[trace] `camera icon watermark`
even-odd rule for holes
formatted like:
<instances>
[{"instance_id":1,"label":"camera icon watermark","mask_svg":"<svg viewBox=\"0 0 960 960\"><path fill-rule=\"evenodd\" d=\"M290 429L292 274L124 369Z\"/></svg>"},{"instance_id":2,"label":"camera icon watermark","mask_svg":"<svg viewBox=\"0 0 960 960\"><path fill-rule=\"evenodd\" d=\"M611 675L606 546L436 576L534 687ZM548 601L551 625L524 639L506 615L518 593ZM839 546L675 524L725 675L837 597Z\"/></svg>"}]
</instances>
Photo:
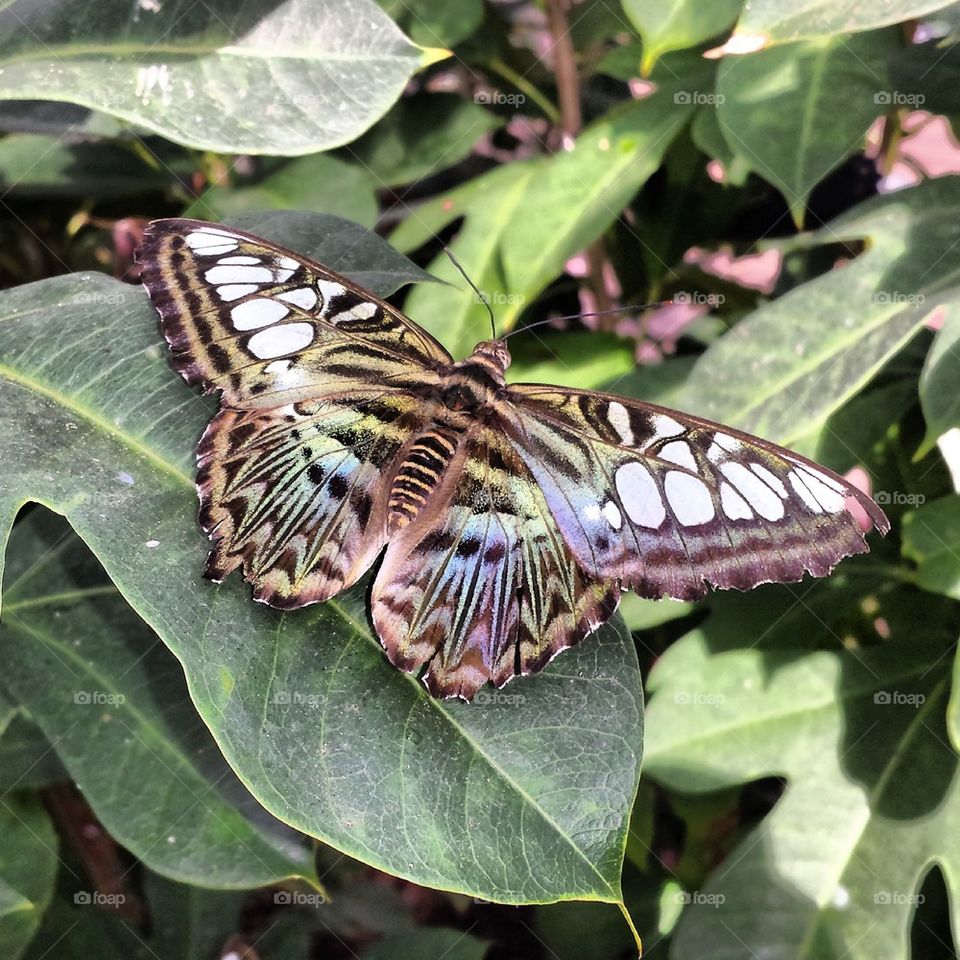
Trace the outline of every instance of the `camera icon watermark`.
<instances>
[{"instance_id":1,"label":"camera icon watermark","mask_svg":"<svg viewBox=\"0 0 960 960\"><path fill-rule=\"evenodd\" d=\"M721 307L725 302L726 298L724 294L718 293L709 293L701 291L678 291L672 295L671 301L676 304L680 304L696 306L706 306L712 308Z\"/></svg>"},{"instance_id":2,"label":"camera icon watermark","mask_svg":"<svg viewBox=\"0 0 960 960\"><path fill-rule=\"evenodd\" d=\"M481 689L475 696L473 700L473 704L490 705L500 705L513 706L522 705L526 700L526 696L521 693L509 693L496 689Z\"/></svg>"},{"instance_id":3,"label":"camera icon watermark","mask_svg":"<svg viewBox=\"0 0 960 960\"><path fill-rule=\"evenodd\" d=\"M302 906L315 907L323 905L327 902L324 895L314 892L310 892L278 890L273 894L273 902L275 905L288 906Z\"/></svg>"},{"instance_id":4,"label":"camera icon watermark","mask_svg":"<svg viewBox=\"0 0 960 960\"><path fill-rule=\"evenodd\" d=\"M926 898L924 894L905 893L898 891L875 891L873 898L874 905L909 905L914 906L923 904Z\"/></svg>"},{"instance_id":5,"label":"camera icon watermark","mask_svg":"<svg viewBox=\"0 0 960 960\"><path fill-rule=\"evenodd\" d=\"M306 693L296 690L278 689L273 691L271 702L276 705L291 706L299 706L313 708L320 706L320 698L318 694L314 693Z\"/></svg>"},{"instance_id":6,"label":"camera icon watermark","mask_svg":"<svg viewBox=\"0 0 960 960\"><path fill-rule=\"evenodd\" d=\"M683 90L674 93L673 100L676 105L722 105L725 101L725 95L713 92L707 92L696 90L691 91Z\"/></svg>"},{"instance_id":7,"label":"camera icon watermark","mask_svg":"<svg viewBox=\"0 0 960 960\"><path fill-rule=\"evenodd\" d=\"M111 908L116 908L122 905L126 902L126 896L123 894L105 894L98 891L79 891L73 894L73 904L80 906L103 906Z\"/></svg>"},{"instance_id":8,"label":"camera icon watermark","mask_svg":"<svg viewBox=\"0 0 960 960\"><path fill-rule=\"evenodd\" d=\"M922 505L926 500L926 495L914 493L909 493L902 491L876 491L873 496L874 500L881 505L907 506L914 507Z\"/></svg>"},{"instance_id":9,"label":"camera icon watermark","mask_svg":"<svg viewBox=\"0 0 960 960\"><path fill-rule=\"evenodd\" d=\"M523 105L526 101L526 96L522 94L516 93L507 94L495 89L479 90L474 95L473 99L476 104L487 105L518 107Z\"/></svg>"},{"instance_id":10,"label":"camera icon watermark","mask_svg":"<svg viewBox=\"0 0 960 960\"><path fill-rule=\"evenodd\" d=\"M920 293L907 293L899 291L876 291L872 297L873 302L878 304L899 305L921 305L925 303L926 298L924 294Z\"/></svg>"},{"instance_id":11,"label":"camera icon watermark","mask_svg":"<svg viewBox=\"0 0 960 960\"><path fill-rule=\"evenodd\" d=\"M676 895L676 902L685 905L699 905L717 907L722 906L726 901L726 896L721 893L716 894L706 893L699 891L682 891Z\"/></svg>"},{"instance_id":12,"label":"camera icon watermark","mask_svg":"<svg viewBox=\"0 0 960 960\"><path fill-rule=\"evenodd\" d=\"M914 693L907 693L899 691L887 691L876 691L873 696L873 701L875 705L893 706L909 706L917 708L925 704L926 698L924 694Z\"/></svg>"},{"instance_id":13,"label":"camera icon watermark","mask_svg":"<svg viewBox=\"0 0 960 960\"><path fill-rule=\"evenodd\" d=\"M925 95L921 93L893 90L895 91L877 91L874 95L874 103L879 106L899 106L917 108L923 105L926 99Z\"/></svg>"},{"instance_id":14,"label":"camera icon watermark","mask_svg":"<svg viewBox=\"0 0 960 960\"><path fill-rule=\"evenodd\" d=\"M676 691L673 698L675 704L683 706L688 705L695 705L718 706L723 704L726 700L725 695L720 693L709 693L701 691Z\"/></svg>"},{"instance_id":15,"label":"camera icon watermark","mask_svg":"<svg viewBox=\"0 0 960 960\"><path fill-rule=\"evenodd\" d=\"M73 702L75 705L90 706L111 706L115 707L123 705L126 701L126 695L119 693L115 693L97 690L87 691L83 690L73 692Z\"/></svg>"}]
</instances>

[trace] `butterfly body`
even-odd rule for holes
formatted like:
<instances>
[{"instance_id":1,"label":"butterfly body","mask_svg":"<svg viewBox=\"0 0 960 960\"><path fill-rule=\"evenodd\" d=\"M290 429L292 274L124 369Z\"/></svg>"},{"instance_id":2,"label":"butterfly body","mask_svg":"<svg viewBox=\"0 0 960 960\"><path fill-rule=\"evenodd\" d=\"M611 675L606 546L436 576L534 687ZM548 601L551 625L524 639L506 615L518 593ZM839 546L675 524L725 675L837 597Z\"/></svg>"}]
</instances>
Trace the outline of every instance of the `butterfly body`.
<instances>
[{"instance_id":1,"label":"butterfly body","mask_svg":"<svg viewBox=\"0 0 960 960\"><path fill-rule=\"evenodd\" d=\"M187 381L221 393L221 407L201 439L197 456L201 524L213 541L205 575L218 581L239 569L262 601L285 610L325 600L352 585L384 555L371 587L372 622L393 665L420 672L432 694L470 698L489 680L500 686L518 674L534 673L611 617L624 587L649 597L699 598L710 586L740 588L828 573L841 557L866 550L863 534L848 506L854 500L883 533L888 521L873 501L838 476L789 451L706 420L607 394L505 382L510 353L502 340L485 341L460 363L400 312L327 268L244 232L193 220L152 223L140 254L145 285L159 312L175 365Z\"/></svg>"}]
</instances>

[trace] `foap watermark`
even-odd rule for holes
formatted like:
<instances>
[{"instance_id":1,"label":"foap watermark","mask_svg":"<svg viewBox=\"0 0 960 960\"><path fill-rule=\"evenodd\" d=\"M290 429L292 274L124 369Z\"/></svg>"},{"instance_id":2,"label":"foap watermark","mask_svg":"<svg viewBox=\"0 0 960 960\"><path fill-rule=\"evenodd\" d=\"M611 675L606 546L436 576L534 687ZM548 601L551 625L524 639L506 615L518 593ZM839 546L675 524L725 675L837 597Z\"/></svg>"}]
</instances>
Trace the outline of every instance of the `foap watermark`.
<instances>
[{"instance_id":1,"label":"foap watermark","mask_svg":"<svg viewBox=\"0 0 960 960\"><path fill-rule=\"evenodd\" d=\"M519 294L509 294L498 291L491 294L485 291L479 291L479 293L474 292L473 299L476 304L484 304L492 306L511 306L515 305L522 306L526 301L526 296Z\"/></svg>"},{"instance_id":2,"label":"foap watermark","mask_svg":"<svg viewBox=\"0 0 960 960\"><path fill-rule=\"evenodd\" d=\"M926 699L925 694L915 693L908 693L900 691L888 691L887 690L874 692L873 701L875 705L902 706L909 706L918 708L924 704Z\"/></svg>"},{"instance_id":3,"label":"foap watermark","mask_svg":"<svg viewBox=\"0 0 960 960\"><path fill-rule=\"evenodd\" d=\"M685 905L690 905L688 904L718 907L724 904L726 900L726 896L721 893L705 893L701 891L682 891L676 895L676 902Z\"/></svg>"},{"instance_id":4,"label":"foap watermark","mask_svg":"<svg viewBox=\"0 0 960 960\"><path fill-rule=\"evenodd\" d=\"M680 105L722 105L726 99L724 95L718 93L695 90L691 91L683 90L674 93L674 103Z\"/></svg>"},{"instance_id":5,"label":"foap watermark","mask_svg":"<svg viewBox=\"0 0 960 960\"><path fill-rule=\"evenodd\" d=\"M881 106L908 107L917 108L921 106L925 103L925 96L921 93L894 90L892 91L877 91L874 95L874 104Z\"/></svg>"},{"instance_id":6,"label":"foap watermark","mask_svg":"<svg viewBox=\"0 0 960 960\"><path fill-rule=\"evenodd\" d=\"M120 306L127 302L127 293L116 291L108 293L91 291L82 291L75 294L71 297L71 302L78 305L111 306Z\"/></svg>"},{"instance_id":7,"label":"foap watermark","mask_svg":"<svg viewBox=\"0 0 960 960\"><path fill-rule=\"evenodd\" d=\"M874 905L922 905L925 901L925 895L917 893L906 893L899 891L890 891L882 890L874 893L873 899Z\"/></svg>"},{"instance_id":8,"label":"foap watermark","mask_svg":"<svg viewBox=\"0 0 960 960\"><path fill-rule=\"evenodd\" d=\"M511 706L522 705L526 699L525 695L520 693L509 693L495 689L481 689L475 696L473 700L473 704L490 705L504 705Z\"/></svg>"},{"instance_id":9,"label":"foap watermark","mask_svg":"<svg viewBox=\"0 0 960 960\"><path fill-rule=\"evenodd\" d=\"M75 705L92 706L111 706L115 707L123 705L127 700L124 694L98 690L82 690L73 692L73 702Z\"/></svg>"},{"instance_id":10,"label":"foap watermark","mask_svg":"<svg viewBox=\"0 0 960 960\"><path fill-rule=\"evenodd\" d=\"M925 303L925 295L921 293L909 293L898 291L876 291L872 297L874 303L882 304L903 305L921 305Z\"/></svg>"},{"instance_id":11,"label":"foap watermark","mask_svg":"<svg viewBox=\"0 0 960 960\"><path fill-rule=\"evenodd\" d=\"M697 306L707 306L713 308L722 306L726 299L725 295L718 293L709 293L702 291L678 291L672 295L671 301L676 304L681 304Z\"/></svg>"},{"instance_id":12,"label":"foap watermark","mask_svg":"<svg viewBox=\"0 0 960 960\"><path fill-rule=\"evenodd\" d=\"M914 507L919 506L925 503L926 499L925 495L917 493L910 493L903 491L889 491L881 490L874 493L873 497L876 502L881 505L905 506Z\"/></svg>"},{"instance_id":13,"label":"foap watermark","mask_svg":"<svg viewBox=\"0 0 960 960\"><path fill-rule=\"evenodd\" d=\"M718 693L708 693L700 691L679 691L674 694L674 703L678 705L697 705L718 706L725 702L725 695Z\"/></svg>"},{"instance_id":14,"label":"foap watermark","mask_svg":"<svg viewBox=\"0 0 960 960\"><path fill-rule=\"evenodd\" d=\"M274 892L273 899L274 905L291 906L301 906L316 907L326 903L326 898L321 894L315 892L289 891L282 890Z\"/></svg>"},{"instance_id":15,"label":"foap watermark","mask_svg":"<svg viewBox=\"0 0 960 960\"><path fill-rule=\"evenodd\" d=\"M315 693L306 693L296 690L277 689L273 691L271 702L276 705L295 706L301 706L313 708L320 706L320 697Z\"/></svg>"},{"instance_id":16,"label":"foap watermark","mask_svg":"<svg viewBox=\"0 0 960 960\"><path fill-rule=\"evenodd\" d=\"M518 107L523 105L527 99L525 95L518 93L512 93L508 94L496 89L478 90L474 95L474 102L478 104L485 105Z\"/></svg>"},{"instance_id":17,"label":"foap watermark","mask_svg":"<svg viewBox=\"0 0 960 960\"><path fill-rule=\"evenodd\" d=\"M106 894L99 891L79 891L73 894L73 904L80 906L99 906L112 908L116 908L124 904L126 900L126 896L120 893L114 894Z\"/></svg>"}]
</instances>

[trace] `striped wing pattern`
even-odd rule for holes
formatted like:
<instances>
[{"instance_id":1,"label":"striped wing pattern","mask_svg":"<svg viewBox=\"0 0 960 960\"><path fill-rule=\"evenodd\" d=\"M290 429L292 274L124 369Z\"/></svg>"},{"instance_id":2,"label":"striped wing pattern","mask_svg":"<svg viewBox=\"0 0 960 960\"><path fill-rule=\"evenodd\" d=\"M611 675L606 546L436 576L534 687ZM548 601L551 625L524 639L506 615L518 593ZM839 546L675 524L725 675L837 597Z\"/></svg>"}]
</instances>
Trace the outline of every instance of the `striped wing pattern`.
<instances>
[{"instance_id":1,"label":"striped wing pattern","mask_svg":"<svg viewBox=\"0 0 960 960\"><path fill-rule=\"evenodd\" d=\"M478 429L461 440L461 449L452 455L462 463L427 511L392 537L372 590L372 618L392 662L403 670L419 670L426 664L425 682L434 695L471 697L490 679L499 687L518 674L536 673L559 652L575 644L610 617L619 603L619 589L611 582L589 577L571 556L541 490L506 436L490 429Z\"/></svg>"},{"instance_id":2,"label":"striped wing pattern","mask_svg":"<svg viewBox=\"0 0 960 960\"><path fill-rule=\"evenodd\" d=\"M503 373L511 360L504 341L481 342L469 358L456 364L442 346L396 309L322 265L239 230L189 219L151 223L139 254L145 285L158 311L175 367L189 383L220 394L221 409L210 423L197 449L200 522L213 542L205 574L216 582L239 569L258 599L285 610L325 600L354 583L384 554L370 592L373 624L392 664L420 674L433 695L472 698L483 684L537 672L559 652L582 639L613 615L622 587L649 597L699 598L711 586L739 589L827 574L842 557L868 549L852 508L854 500L882 534L890 525L877 504L837 475L785 449L700 418L610 395L531 384L507 386Z\"/></svg>"}]
</instances>

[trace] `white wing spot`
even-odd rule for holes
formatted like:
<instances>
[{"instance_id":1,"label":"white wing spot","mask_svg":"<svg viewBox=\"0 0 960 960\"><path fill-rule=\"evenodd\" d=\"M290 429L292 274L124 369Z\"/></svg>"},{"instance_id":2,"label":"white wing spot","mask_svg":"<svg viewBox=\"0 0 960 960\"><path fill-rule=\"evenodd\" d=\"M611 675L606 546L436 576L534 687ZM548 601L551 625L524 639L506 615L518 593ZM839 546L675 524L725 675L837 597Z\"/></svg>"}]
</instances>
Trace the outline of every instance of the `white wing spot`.
<instances>
[{"instance_id":1,"label":"white wing spot","mask_svg":"<svg viewBox=\"0 0 960 960\"><path fill-rule=\"evenodd\" d=\"M261 262L259 258L245 255L239 255L241 256L224 257L218 260L218 263L224 265L255 265Z\"/></svg>"},{"instance_id":2,"label":"white wing spot","mask_svg":"<svg viewBox=\"0 0 960 960\"><path fill-rule=\"evenodd\" d=\"M190 249L196 253L205 256L226 253L236 249L238 245L238 239L232 235L220 231L205 230L188 234L184 239Z\"/></svg>"},{"instance_id":3,"label":"white wing spot","mask_svg":"<svg viewBox=\"0 0 960 960\"><path fill-rule=\"evenodd\" d=\"M800 476L795 470L788 474L788 479L792 488L801 499L810 511L814 513L823 513L823 508L819 502L813 495Z\"/></svg>"},{"instance_id":4,"label":"white wing spot","mask_svg":"<svg viewBox=\"0 0 960 960\"><path fill-rule=\"evenodd\" d=\"M312 310L316 305L318 301L317 293L312 289L308 287L301 287L279 295L277 299L290 303L306 311Z\"/></svg>"},{"instance_id":5,"label":"white wing spot","mask_svg":"<svg viewBox=\"0 0 960 960\"><path fill-rule=\"evenodd\" d=\"M602 513L604 517L613 529L620 530L622 526L622 515L616 504L609 500L602 508Z\"/></svg>"},{"instance_id":6,"label":"white wing spot","mask_svg":"<svg viewBox=\"0 0 960 960\"><path fill-rule=\"evenodd\" d=\"M651 416L651 422L655 435L654 439L660 439L685 433L685 429L683 425L671 417L664 414L655 414Z\"/></svg>"},{"instance_id":7,"label":"white wing spot","mask_svg":"<svg viewBox=\"0 0 960 960\"><path fill-rule=\"evenodd\" d=\"M727 452L736 453L742 448L742 443L736 438L721 432L714 434L714 442Z\"/></svg>"},{"instance_id":8,"label":"white wing spot","mask_svg":"<svg viewBox=\"0 0 960 960\"><path fill-rule=\"evenodd\" d=\"M289 371L292 363L291 359L283 359L279 360L275 360L270 363L264 368L264 372L276 375L285 373Z\"/></svg>"},{"instance_id":9,"label":"white wing spot","mask_svg":"<svg viewBox=\"0 0 960 960\"><path fill-rule=\"evenodd\" d=\"M798 468L797 472L809 490L826 512L831 513L838 513L845 507L846 493L835 490L833 484L828 485L825 481L829 479L806 468Z\"/></svg>"},{"instance_id":10,"label":"white wing spot","mask_svg":"<svg viewBox=\"0 0 960 960\"><path fill-rule=\"evenodd\" d=\"M596 503L592 503L583 508L583 512L584 516L588 521L595 522L599 520L602 515L600 505Z\"/></svg>"},{"instance_id":11,"label":"white wing spot","mask_svg":"<svg viewBox=\"0 0 960 960\"><path fill-rule=\"evenodd\" d=\"M665 491L672 510L678 522L685 526L701 525L713 519L715 515L713 500L706 484L697 477L671 470L667 475L664 484Z\"/></svg>"},{"instance_id":12,"label":"white wing spot","mask_svg":"<svg viewBox=\"0 0 960 960\"><path fill-rule=\"evenodd\" d=\"M805 472L815 477L821 482L825 484L836 492L846 496L846 488L843 483L805 463L794 457L789 457L790 460L798 465Z\"/></svg>"},{"instance_id":13,"label":"white wing spot","mask_svg":"<svg viewBox=\"0 0 960 960\"><path fill-rule=\"evenodd\" d=\"M288 307L274 300L265 298L255 298L244 302L231 309L231 316L234 327L239 330L246 330L255 329L275 323L288 315L290 311Z\"/></svg>"},{"instance_id":14,"label":"white wing spot","mask_svg":"<svg viewBox=\"0 0 960 960\"><path fill-rule=\"evenodd\" d=\"M246 266L222 266L218 265L206 271L205 278L210 284L265 283L275 280L272 271L262 267Z\"/></svg>"},{"instance_id":15,"label":"white wing spot","mask_svg":"<svg viewBox=\"0 0 960 960\"><path fill-rule=\"evenodd\" d=\"M656 529L661 525L666 516L666 509L656 483L648 470L638 461L628 461L617 470L615 477L616 489L628 516L633 522L645 527Z\"/></svg>"},{"instance_id":16,"label":"white wing spot","mask_svg":"<svg viewBox=\"0 0 960 960\"><path fill-rule=\"evenodd\" d=\"M728 482L722 482L720 486L720 496L722 509L726 516L732 520L743 519L748 520L753 519L753 513L747 503Z\"/></svg>"},{"instance_id":17,"label":"white wing spot","mask_svg":"<svg viewBox=\"0 0 960 960\"><path fill-rule=\"evenodd\" d=\"M781 498L786 499L789 494L782 480L778 477L762 464L751 462L749 465L751 470L769 485Z\"/></svg>"},{"instance_id":18,"label":"white wing spot","mask_svg":"<svg viewBox=\"0 0 960 960\"><path fill-rule=\"evenodd\" d=\"M365 301L360 303L350 311L353 315L362 319L370 319L377 313L377 305L369 301Z\"/></svg>"},{"instance_id":19,"label":"white wing spot","mask_svg":"<svg viewBox=\"0 0 960 960\"><path fill-rule=\"evenodd\" d=\"M277 259L277 264L284 269L294 271L298 269L301 264L296 260L290 257L282 256Z\"/></svg>"},{"instance_id":20,"label":"white wing spot","mask_svg":"<svg viewBox=\"0 0 960 960\"><path fill-rule=\"evenodd\" d=\"M341 295L346 292L346 288L341 284L335 282L323 279L317 279L316 285L324 302Z\"/></svg>"},{"instance_id":21,"label":"white wing spot","mask_svg":"<svg viewBox=\"0 0 960 960\"><path fill-rule=\"evenodd\" d=\"M260 331L251 336L247 344L248 351L260 359L270 359L302 350L312 342L314 333L313 325L305 322L274 326Z\"/></svg>"},{"instance_id":22,"label":"white wing spot","mask_svg":"<svg viewBox=\"0 0 960 960\"><path fill-rule=\"evenodd\" d=\"M757 476L741 464L733 461L722 464L719 470L761 517L771 521L783 519L785 513L783 503L774 491Z\"/></svg>"},{"instance_id":23,"label":"white wing spot","mask_svg":"<svg viewBox=\"0 0 960 960\"><path fill-rule=\"evenodd\" d=\"M221 300L229 302L239 298L256 292L260 288L255 284L230 284L217 287L217 293Z\"/></svg>"},{"instance_id":24,"label":"white wing spot","mask_svg":"<svg viewBox=\"0 0 960 960\"><path fill-rule=\"evenodd\" d=\"M619 436L622 444L632 447L635 443L635 438L632 430L628 409L618 402L612 400L607 407L607 419L609 423Z\"/></svg>"},{"instance_id":25,"label":"white wing spot","mask_svg":"<svg viewBox=\"0 0 960 960\"><path fill-rule=\"evenodd\" d=\"M697 464L689 444L682 440L678 440L666 444L659 453L659 457L686 468L694 472L698 471Z\"/></svg>"}]
</instances>

